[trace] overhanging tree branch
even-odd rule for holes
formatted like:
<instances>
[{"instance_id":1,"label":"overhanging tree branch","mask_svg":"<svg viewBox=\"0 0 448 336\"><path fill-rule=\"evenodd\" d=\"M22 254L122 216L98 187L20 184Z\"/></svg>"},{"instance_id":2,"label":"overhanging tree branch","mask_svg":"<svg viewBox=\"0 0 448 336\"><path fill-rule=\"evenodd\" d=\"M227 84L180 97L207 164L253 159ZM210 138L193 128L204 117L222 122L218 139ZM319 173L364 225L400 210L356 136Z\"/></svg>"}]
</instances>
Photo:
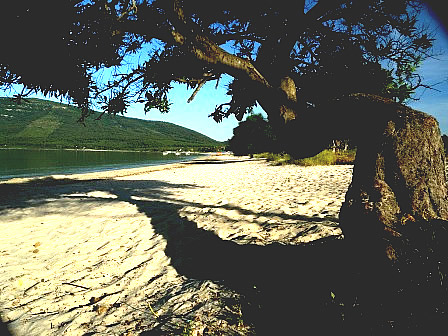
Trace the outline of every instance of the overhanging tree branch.
<instances>
[{"instance_id":1,"label":"overhanging tree branch","mask_svg":"<svg viewBox=\"0 0 448 336\"><path fill-rule=\"evenodd\" d=\"M271 86L265 78L250 61L234 55L226 51L220 47L204 34L199 34L193 22L187 22L179 0L173 0L172 12L171 16L174 24L171 34L175 43L185 48L198 59L210 65L217 67L218 72L224 72L238 78L245 77L267 88L271 88Z\"/></svg>"}]
</instances>

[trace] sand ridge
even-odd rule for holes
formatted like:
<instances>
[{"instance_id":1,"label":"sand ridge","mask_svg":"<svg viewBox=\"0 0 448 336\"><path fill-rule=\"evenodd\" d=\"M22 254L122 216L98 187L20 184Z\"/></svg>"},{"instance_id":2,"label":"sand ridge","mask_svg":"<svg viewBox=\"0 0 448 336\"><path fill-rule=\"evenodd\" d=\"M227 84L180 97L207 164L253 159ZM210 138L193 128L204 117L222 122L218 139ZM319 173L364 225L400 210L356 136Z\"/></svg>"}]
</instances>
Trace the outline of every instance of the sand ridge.
<instances>
[{"instance_id":1,"label":"sand ridge","mask_svg":"<svg viewBox=\"0 0 448 336\"><path fill-rule=\"evenodd\" d=\"M251 330L240 321L239 292L222 282L220 277L227 277L237 263L219 252L234 250L237 256L239 246L294 245L341 233L337 223L338 212L351 179L352 166L307 167L289 166L274 167L262 161L240 160L230 157L217 157L208 161L103 173L14 181L0 185L0 310L2 317L15 335L136 335L143 330L158 330L167 334L179 333L188 328L199 336L207 328L210 332L215 328L231 334L246 334Z\"/></svg>"}]
</instances>

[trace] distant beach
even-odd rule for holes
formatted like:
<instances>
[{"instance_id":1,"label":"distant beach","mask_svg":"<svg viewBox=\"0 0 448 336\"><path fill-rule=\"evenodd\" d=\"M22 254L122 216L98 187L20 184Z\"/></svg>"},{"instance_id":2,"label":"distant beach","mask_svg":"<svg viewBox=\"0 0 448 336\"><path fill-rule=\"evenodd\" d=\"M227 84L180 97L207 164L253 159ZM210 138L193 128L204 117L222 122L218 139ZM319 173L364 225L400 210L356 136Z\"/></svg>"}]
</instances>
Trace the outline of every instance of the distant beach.
<instances>
[{"instance_id":1,"label":"distant beach","mask_svg":"<svg viewBox=\"0 0 448 336\"><path fill-rule=\"evenodd\" d=\"M325 237L341 235L337 217L351 178L352 166L272 166L261 160L221 155L185 163L75 175L57 175L40 178L14 179L0 183L0 315L14 335L135 335L152 329L154 335L177 335L188 331L192 335L217 334L217 330L226 335L243 335L252 333L241 308L252 283L248 279L261 269L277 277L292 262L279 249L296 246ZM268 246L277 254L275 259L270 260L271 253ZM303 262L296 259L295 270Z\"/></svg>"}]
</instances>

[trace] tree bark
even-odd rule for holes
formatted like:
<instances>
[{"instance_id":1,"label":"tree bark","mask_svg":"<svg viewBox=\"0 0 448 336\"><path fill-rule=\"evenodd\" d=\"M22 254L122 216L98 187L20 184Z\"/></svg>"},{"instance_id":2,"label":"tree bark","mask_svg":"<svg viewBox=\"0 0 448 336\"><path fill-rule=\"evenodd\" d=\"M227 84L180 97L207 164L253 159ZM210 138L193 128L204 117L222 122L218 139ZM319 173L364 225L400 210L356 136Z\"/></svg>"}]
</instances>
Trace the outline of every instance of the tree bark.
<instances>
[{"instance_id":1,"label":"tree bark","mask_svg":"<svg viewBox=\"0 0 448 336\"><path fill-rule=\"evenodd\" d=\"M426 114L389 101L371 96L356 96L352 109L367 109L369 114L379 117L377 122L362 128L363 132L357 135L358 150L351 185L347 193L345 202L341 210L341 219L350 223L354 222L350 218L355 214L372 216L384 226L382 230L398 232L411 220L448 219L448 190L446 181L444 148L437 121L433 117ZM363 231L368 228L358 223L359 228L346 227L348 236L359 229Z\"/></svg>"},{"instance_id":2,"label":"tree bark","mask_svg":"<svg viewBox=\"0 0 448 336\"><path fill-rule=\"evenodd\" d=\"M417 330L427 334L448 326L448 240L448 189L446 180L444 148L437 121L431 116L378 96L363 94L354 94L316 108L295 111L295 118L290 118L284 125L282 139L289 151L299 156L321 149L330 139L349 138L356 144L358 149L351 183L340 213L340 223L345 239L341 242L342 258L341 280L335 278L335 296L344 306L344 326L348 334L370 335L389 334L399 335L412 333ZM282 91L288 92L286 84Z\"/></svg>"},{"instance_id":3,"label":"tree bark","mask_svg":"<svg viewBox=\"0 0 448 336\"><path fill-rule=\"evenodd\" d=\"M410 328L440 326L447 311L447 286L443 280L448 268L446 245L448 238L447 230L448 224L448 190L446 181L444 148L437 121L431 116L379 97L364 95L353 95L348 102L341 102L341 107L363 115L370 116L359 130L355 129L352 135L358 146L352 181L340 212L340 223L345 239L350 264L349 271L352 277L348 282L346 290L347 300L352 307L358 307L359 325L369 325L374 333L376 328L395 330L401 333Z\"/></svg>"}]
</instances>

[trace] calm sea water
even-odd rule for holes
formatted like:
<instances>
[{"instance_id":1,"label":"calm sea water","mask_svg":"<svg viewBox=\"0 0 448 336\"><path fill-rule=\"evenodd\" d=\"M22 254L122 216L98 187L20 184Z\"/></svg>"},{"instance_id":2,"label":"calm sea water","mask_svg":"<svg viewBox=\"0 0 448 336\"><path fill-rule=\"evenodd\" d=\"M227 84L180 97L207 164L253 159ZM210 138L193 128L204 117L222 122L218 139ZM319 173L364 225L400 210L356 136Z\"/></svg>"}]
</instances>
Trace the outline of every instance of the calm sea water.
<instances>
[{"instance_id":1,"label":"calm sea water","mask_svg":"<svg viewBox=\"0 0 448 336\"><path fill-rule=\"evenodd\" d=\"M20 177L43 176L55 174L68 174L94 172L117 169L139 167L153 165L159 165L190 160L197 156L189 155L181 155L156 153L113 151L87 151L65 150L43 150L21 149L0 149L0 180L3 180L15 177Z\"/></svg>"}]
</instances>

